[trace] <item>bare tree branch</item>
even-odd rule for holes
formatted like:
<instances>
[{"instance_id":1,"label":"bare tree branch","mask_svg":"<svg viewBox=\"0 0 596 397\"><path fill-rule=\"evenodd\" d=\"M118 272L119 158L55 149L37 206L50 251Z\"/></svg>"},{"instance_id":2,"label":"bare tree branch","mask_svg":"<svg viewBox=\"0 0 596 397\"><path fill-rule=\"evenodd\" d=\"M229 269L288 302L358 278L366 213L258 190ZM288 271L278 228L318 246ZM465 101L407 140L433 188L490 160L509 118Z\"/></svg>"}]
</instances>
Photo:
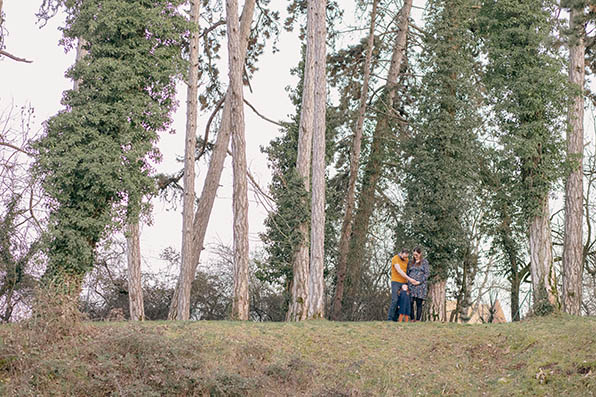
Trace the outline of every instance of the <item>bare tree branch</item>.
<instances>
[{"instance_id":1,"label":"bare tree branch","mask_svg":"<svg viewBox=\"0 0 596 397\"><path fill-rule=\"evenodd\" d=\"M8 51L0 50L0 55L3 55L18 62L30 63L34 62L33 61L18 57L7 52Z\"/></svg>"},{"instance_id":2,"label":"bare tree branch","mask_svg":"<svg viewBox=\"0 0 596 397\"><path fill-rule=\"evenodd\" d=\"M221 108L224 103L226 96L225 94L219 101L216 106L209 118L205 128L205 132L204 136L203 145L199 154L198 157L201 157L204 153L206 149L211 124L213 120Z\"/></svg>"},{"instance_id":3,"label":"bare tree branch","mask_svg":"<svg viewBox=\"0 0 596 397\"><path fill-rule=\"evenodd\" d=\"M33 154L23 149L9 143L0 141L0 146L5 146L15 150L16 151L23 153L31 157L33 157Z\"/></svg>"},{"instance_id":4,"label":"bare tree branch","mask_svg":"<svg viewBox=\"0 0 596 397\"><path fill-rule=\"evenodd\" d=\"M244 101L246 105L248 105L254 112L256 114L260 117L269 122L279 126L282 127L284 127L285 126L281 123L270 119L258 112L254 106L252 105L245 99Z\"/></svg>"}]
</instances>

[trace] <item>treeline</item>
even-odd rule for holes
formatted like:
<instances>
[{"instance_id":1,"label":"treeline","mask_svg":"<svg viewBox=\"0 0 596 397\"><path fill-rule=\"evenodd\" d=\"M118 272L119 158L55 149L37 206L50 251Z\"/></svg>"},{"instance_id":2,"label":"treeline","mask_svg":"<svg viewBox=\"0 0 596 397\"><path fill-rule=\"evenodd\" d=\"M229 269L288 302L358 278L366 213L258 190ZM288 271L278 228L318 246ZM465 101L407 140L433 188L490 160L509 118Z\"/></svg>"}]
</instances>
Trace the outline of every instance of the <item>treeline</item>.
<instances>
[{"instance_id":1,"label":"treeline","mask_svg":"<svg viewBox=\"0 0 596 397\"><path fill-rule=\"evenodd\" d=\"M81 296L81 309L98 319L120 316L132 319L222 319L296 321L313 318L340 320L379 320L387 313L389 260L398 249L422 246L432 268L425 318L442 321L467 321L472 308L496 293L508 294L512 320L520 320L528 289L530 313L545 314L558 310L577 315L596 313L596 258L591 191L596 179L594 143L584 136L584 110L593 100L586 78L593 68L595 8L588 0L503 0L355 1L356 20L350 27L338 1L288 0L285 21L271 2L246 0L240 11L237 1L93 0L44 0L37 18L46 19L61 11L66 14L63 45L77 49L77 61L67 73L75 84L62 98L63 110L48 120L40 136L24 136L7 127L2 132L5 195L2 204L0 295L2 321L12 321L32 306L33 288L50 286L66 296ZM244 89L258 69L259 59L268 46L275 47L282 28L304 37L301 62L293 71L301 79L290 92L296 110L290 121L281 123L280 135L264 149L273 178L267 188L254 188L271 205L261 252L250 252L247 191L252 178L247 174ZM166 277L142 273L138 223L151 217L151 200L157 197L182 204L182 248L163 253L175 270ZM233 156L233 248L218 250L220 260L198 269L207 227L227 154ZM169 129L175 98L175 83L181 80L188 86L184 167L174 175L152 175L151 162L158 159L157 134ZM201 193L195 191L195 167L204 156L210 156ZM198 129L197 113L210 114L208 125ZM219 69L219 57L228 56L226 76ZM127 237L125 249L114 236L120 231ZM446 300L457 302L448 318Z\"/></svg>"}]
</instances>

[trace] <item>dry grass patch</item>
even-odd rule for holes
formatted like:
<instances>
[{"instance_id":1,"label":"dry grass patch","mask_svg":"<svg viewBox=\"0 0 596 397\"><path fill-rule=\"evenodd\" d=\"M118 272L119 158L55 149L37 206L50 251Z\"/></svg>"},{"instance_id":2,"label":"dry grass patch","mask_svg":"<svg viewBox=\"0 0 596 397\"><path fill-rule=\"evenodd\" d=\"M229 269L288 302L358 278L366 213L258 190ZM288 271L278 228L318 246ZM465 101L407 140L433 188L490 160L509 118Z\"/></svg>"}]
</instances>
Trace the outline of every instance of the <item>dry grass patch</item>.
<instances>
[{"instance_id":1,"label":"dry grass patch","mask_svg":"<svg viewBox=\"0 0 596 397\"><path fill-rule=\"evenodd\" d=\"M476 325L421 323L400 324L384 322L342 323L323 321L295 323L190 322L104 323L80 323L80 330L56 339L55 343L35 343L35 330L13 325L0 327L0 395L20 395L169 396L363 396L426 395L503 396L552 395L587 396L596 395L596 319L552 316L514 324Z\"/></svg>"}]
</instances>

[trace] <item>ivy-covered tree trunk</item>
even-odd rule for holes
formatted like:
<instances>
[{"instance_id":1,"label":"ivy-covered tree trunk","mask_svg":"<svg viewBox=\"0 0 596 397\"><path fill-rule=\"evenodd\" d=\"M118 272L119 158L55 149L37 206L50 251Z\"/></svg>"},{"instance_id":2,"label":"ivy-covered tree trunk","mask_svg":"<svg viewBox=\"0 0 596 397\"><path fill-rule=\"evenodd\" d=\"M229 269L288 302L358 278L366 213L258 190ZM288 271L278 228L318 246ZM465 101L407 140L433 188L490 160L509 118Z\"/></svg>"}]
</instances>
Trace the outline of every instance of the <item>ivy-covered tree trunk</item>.
<instances>
[{"instance_id":1,"label":"ivy-covered tree trunk","mask_svg":"<svg viewBox=\"0 0 596 397\"><path fill-rule=\"evenodd\" d=\"M231 135L231 115L229 90L228 89L223 107L221 123L219 128L218 133L209 164L203 187L194 216L193 227L194 232L192 244L193 255L192 268L190 273L194 275L199 262L211 213L222 173ZM255 0L246 0L240 20L241 44L241 56L244 61L246 58L246 53L248 45L248 40L255 7ZM190 300L190 286L188 289L188 295L181 296L180 291L180 279L179 279L170 307L168 318L175 318L175 315L178 311L177 307L181 299L186 299Z\"/></svg>"},{"instance_id":2,"label":"ivy-covered tree trunk","mask_svg":"<svg viewBox=\"0 0 596 397\"><path fill-rule=\"evenodd\" d=\"M158 132L167 129L174 104L175 87L174 80L184 67L180 51L183 33L187 28L184 19L177 11L181 2L160 0L144 1L89 0L84 2L66 3L66 26L63 31L66 41L78 39L86 53L66 74L77 82L77 89L66 92L62 101L64 109L46 122L46 133L34 147L39 151L35 167L49 198L49 222L46 252L48 264L44 278L67 289L78 288L85 273L94 266L96 246L109 226L123 228L130 222L136 222L136 216L141 210L141 199L155 191L148 158L159 154L155 145Z\"/></svg>"},{"instance_id":3,"label":"ivy-covered tree trunk","mask_svg":"<svg viewBox=\"0 0 596 397\"><path fill-rule=\"evenodd\" d=\"M519 296L520 292L521 280L518 273L512 273L509 277L510 287L510 305L511 321L520 321L520 307ZM515 269L513 265L511 269Z\"/></svg>"},{"instance_id":4,"label":"ivy-covered tree trunk","mask_svg":"<svg viewBox=\"0 0 596 397\"><path fill-rule=\"evenodd\" d=\"M545 197L540 208L540 212L531 219L529 229L530 259L534 304L536 310L540 311L544 304L555 305L558 298L556 291L556 282L554 276L551 234L549 206L548 197Z\"/></svg>"},{"instance_id":5,"label":"ivy-covered tree trunk","mask_svg":"<svg viewBox=\"0 0 596 397\"><path fill-rule=\"evenodd\" d=\"M300 119L297 157L296 166L296 172L303 182L305 191L310 192L310 176L312 141L314 125L315 59L316 5L316 0L307 0L307 46L304 67L304 78ZM293 258L293 275L291 287L291 295L286 320L291 321L299 321L307 319L309 304L309 280L309 224L308 220L301 223L298 227L301 238ZM303 203L304 207L308 207L307 203Z\"/></svg>"},{"instance_id":6,"label":"ivy-covered tree trunk","mask_svg":"<svg viewBox=\"0 0 596 397\"><path fill-rule=\"evenodd\" d=\"M502 220L497 237L499 246L500 245L506 259L507 265L506 271L507 277L510 284L510 299L511 321L520 321L520 315L519 296L523 270L520 261L519 249L520 245L513 236L512 221L510 214L500 214Z\"/></svg>"},{"instance_id":7,"label":"ivy-covered tree trunk","mask_svg":"<svg viewBox=\"0 0 596 397\"><path fill-rule=\"evenodd\" d=\"M456 282L458 289L456 296L456 307L451 314L449 321L467 323L470 319L472 303L472 290L478 268L478 255L476 254L477 248L472 246L471 241L469 246L464 254L461 269L457 268L456 271Z\"/></svg>"},{"instance_id":8,"label":"ivy-covered tree trunk","mask_svg":"<svg viewBox=\"0 0 596 397\"><path fill-rule=\"evenodd\" d=\"M189 65L187 83L186 133L185 142L184 173L183 182L182 245L181 254L179 292L176 318L180 320L188 320L190 313L190 290L194 275L192 240L193 240L193 218L195 202L195 164L198 97L198 84L199 66L198 62L199 52L199 28L200 0L191 0L190 19L193 26L190 41Z\"/></svg>"},{"instance_id":9,"label":"ivy-covered tree trunk","mask_svg":"<svg viewBox=\"0 0 596 397\"><path fill-rule=\"evenodd\" d=\"M348 317L354 309L353 305L357 298L360 286L359 282L362 270L370 221L375 205L377 184L382 172L382 167L385 160L385 150L390 129L390 121L393 110L396 95L398 79L406 48L406 41L410 14L413 0L405 0L401 10L398 26L399 31L396 37L395 43L386 83L383 109L378 115L368 161L365 167L364 178L353 225L353 230L347 262L348 283L344 286L348 307Z\"/></svg>"},{"instance_id":10,"label":"ivy-covered tree trunk","mask_svg":"<svg viewBox=\"0 0 596 397\"><path fill-rule=\"evenodd\" d=\"M355 203L355 190L357 179L360 159L364 120L366 113L371 69L372 55L374 47L374 35L377 12L378 0L374 0L371 13L371 19L367 44L367 50L363 70L363 80L357 120L352 143L349 174L348 188L346 193L345 212L343 219L339 245L338 264L337 262L335 293L333 299L331 315L331 319L336 320L340 320L342 310L349 249L350 238L352 233L352 222Z\"/></svg>"},{"instance_id":11,"label":"ivy-covered tree trunk","mask_svg":"<svg viewBox=\"0 0 596 397\"><path fill-rule=\"evenodd\" d=\"M579 315L582 296L582 277L584 264L583 251L583 168L584 130L583 126L584 114L585 48L584 39L585 35L584 18L584 2L582 1L581 8L572 7L570 14L569 63L569 81L577 91L570 106L568 114L567 155L575 164L566 181L565 210L565 226L563 254L563 281L562 300L563 310L570 314Z\"/></svg>"},{"instance_id":12,"label":"ivy-covered tree trunk","mask_svg":"<svg viewBox=\"0 0 596 397\"><path fill-rule=\"evenodd\" d=\"M244 111L243 80L244 58L241 54L241 42L240 27L238 21L238 7L237 0L226 0L226 13L228 40L228 54L231 121L233 165L233 214L234 268L234 288L232 304L232 318L240 320L248 320L249 307L248 284L248 267L249 257L248 224L247 172L246 153Z\"/></svg>"},{"instance_id":13,"label":"ivy-covered tree trunk","mask_svg":"<svg viewBox=\"0 0 596 397\"><path fill-rule=\"evenodd\" d=\"M530 270L532 278L535 314L545 314L551 312L558 301L554 277L548 196L554 184L562 175L563 143L559 136L565 127L564 116L566 110L568 85L561 68L563 62L557 47L550 45L553 41L552 33L556 22L553 17L557 5L551 0L514 0L499 2L484 2L481 12L482 18L479 26L484 36L483 43L487 51L487 69L485 80L488 91L488 98L492 105L499 130L496 134L499 144L503 147L499 151L503 165L511 175L510 180L511 199L518 214L517 223L527 230L529 239Z\"/></svg>"},{"instance_id":14,"label":"ivy-covered tree trunk","mask_svg":"<svg viewBox=\"0 0 596 397\"><path fill-rule=\"evenodd\" d=\"M128 290L129 300L130 320L135 321L141 321L145 320L142 283L141 274L141 261L140 238L140 233L139 222L138 222L128 224L127 237L127 249L128 271Z\"/></svg>"},{"instance_id":15,"label":"ivy-covered tree trunk","mask_svg":"<svg viewBox=\"0 0 596 397\"><path fill-rule=\"evenodd\" d=\"M446 311L446 288L447 280L438 280L433 282L429 283L427 297L425 301L425 319L429 321L439 321L444 322L447 320Z\"/></svg>"}]
</instances>

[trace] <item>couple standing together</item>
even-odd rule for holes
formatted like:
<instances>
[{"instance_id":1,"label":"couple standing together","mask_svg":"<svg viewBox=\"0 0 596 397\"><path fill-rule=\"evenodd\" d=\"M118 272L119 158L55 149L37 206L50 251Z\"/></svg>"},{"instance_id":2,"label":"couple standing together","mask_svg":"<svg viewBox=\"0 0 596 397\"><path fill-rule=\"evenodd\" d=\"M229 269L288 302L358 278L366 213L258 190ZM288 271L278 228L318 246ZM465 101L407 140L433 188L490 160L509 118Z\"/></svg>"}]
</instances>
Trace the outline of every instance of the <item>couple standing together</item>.
<instances>
[{"instance_id":1,"label":"couple standing together","mask_svg":"<svg viewBox=\"0 0 596 397\"><path fill-rule=\"evenodd\" d=\"M422 306L427 294L427 281L430 271L428 261L422 255L422 249L418 247L414 249L412 260L408 261L409 255L409 251L404 249L392 258L391 273L391 303L388 314L388 321L397 321L399 312L400 321L404 318L406 322L411 317L413 321L420 321L422 316Z\"/></svg>"}]
</instances>

